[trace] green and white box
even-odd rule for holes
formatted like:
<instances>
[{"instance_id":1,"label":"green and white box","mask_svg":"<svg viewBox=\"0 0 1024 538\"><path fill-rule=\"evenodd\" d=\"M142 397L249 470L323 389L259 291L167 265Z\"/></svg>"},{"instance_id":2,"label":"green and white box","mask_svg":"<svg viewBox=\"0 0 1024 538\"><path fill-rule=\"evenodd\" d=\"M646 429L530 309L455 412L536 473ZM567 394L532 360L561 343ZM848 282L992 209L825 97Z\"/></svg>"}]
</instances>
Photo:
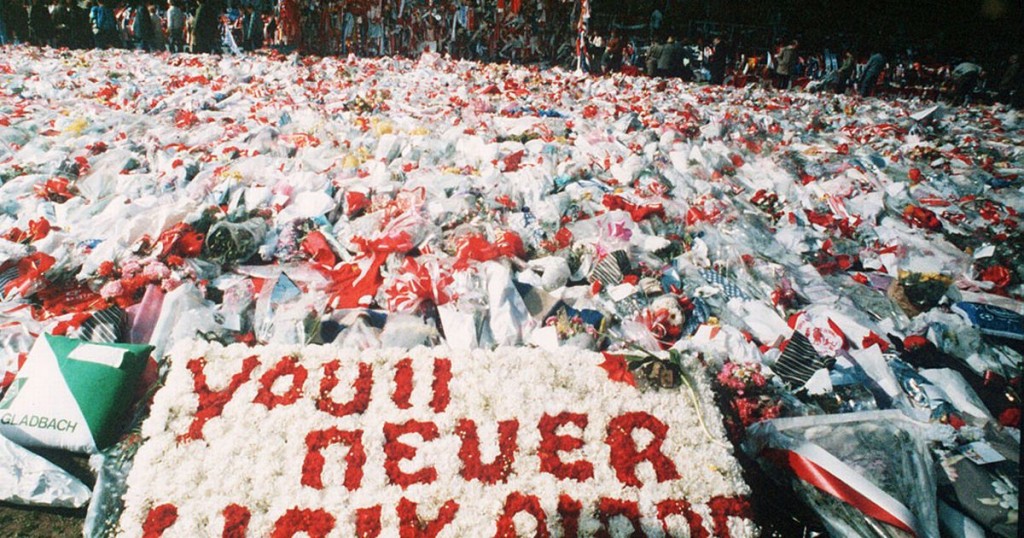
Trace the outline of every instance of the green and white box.
<instances>
[{"instance_id":1,"label":"green and white box","mask_svg":"<svg viewBox=\"0 0 1024 538\"><path fill-rule=\"evenodd\" d=\"M96 343L44 334L34 344L23 366L0 404L0 434L24 446L47 447L87 453L95 452L113 443L116 439L152 346L144 345Z\"/></svg>"}]
</instances>

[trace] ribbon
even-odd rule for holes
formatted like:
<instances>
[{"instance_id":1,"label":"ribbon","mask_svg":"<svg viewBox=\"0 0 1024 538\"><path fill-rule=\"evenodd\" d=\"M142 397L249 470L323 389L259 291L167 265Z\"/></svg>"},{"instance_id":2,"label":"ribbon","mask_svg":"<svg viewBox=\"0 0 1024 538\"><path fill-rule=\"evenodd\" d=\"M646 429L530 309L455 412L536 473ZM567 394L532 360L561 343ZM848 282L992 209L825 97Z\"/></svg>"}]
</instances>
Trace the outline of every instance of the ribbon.
<instances>
[{"instance_id":1,"label":"ribbon","mask_svg":"<svg viewBox=\"0 0 1024 538\"><path fill-rule=\"evenodd\" d=\"M916 517L906 506L867 480L854 470L817 445L804 442L789 450L768 448L761 452L764 456L779 465L791 469L798 478L854 507L869 517L884 522L916 536L922 536Z\"/></svg>"},{"instance_id":2,"label":"ribbon","mask_svg":"<svg viewBox=\"0 0 1024 538\"><path fill-rule=\"evenodd\" d=\"M13 293L23 296L43 277L44 273L52 267L57 260L53 257L41 252L36 252L25 257L16 264L18 276L6 284L3 289L4 296L9 296Z\"/></svg>"}]
</instances>

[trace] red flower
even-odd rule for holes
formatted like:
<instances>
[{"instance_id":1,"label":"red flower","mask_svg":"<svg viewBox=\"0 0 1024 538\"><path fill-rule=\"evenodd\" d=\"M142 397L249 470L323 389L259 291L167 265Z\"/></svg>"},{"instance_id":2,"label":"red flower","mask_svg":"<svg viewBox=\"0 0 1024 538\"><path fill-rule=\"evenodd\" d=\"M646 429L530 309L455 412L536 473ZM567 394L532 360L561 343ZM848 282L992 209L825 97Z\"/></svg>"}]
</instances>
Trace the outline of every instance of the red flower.
<instances>
[{"instance_id":1,"label":"red flower","mask_svg":"<svg viewBox=\"0 0 1024 538\"><path fill-rule=\"evenodd\" d=\"M381 506L377 505L369 508L361 508L356 510L356 534L357 538L375 538L380 535L382 529L380 520L381 516Z\"/></svg>"},{"instance_id":2,"label":"red flower","mask_svg":"<svg viewBox=\"0 0 1024 538\"><path fill-rule=\"evenodd\" d=\"M189 441L203 438L202 429L206 422L220 415L224 407L231 399L240 386L249 380L251 373L260 363L257 356L253 355L242 360L242 369L232 377L227 387L219 391L212 391L207 384L205 373L206 358L199 358L191 359L187 364L187 369L193 374L193 390L198 398L198 405L192 422L186 434L179 435L178 442Z\"/></svg>"},{"instance_id":3,"label":"red flower","mask_svg":"<svg viewBox=\"0 0 1024 538\"><path fill-rule=\"evenodd\" d=\"M410 420L401 424L385 423L383 429L385 438L384 451L386 456L384 465L389 481L405 489L411 485L420 483L429 484L437 480L437 472L435 467L425 467L409 474L401 470L400 461L414 458L417 452L417 448L397 440L405 434L417 434L426 442L436 439L439 435L438 427L433 423Z\"/></svg>"},{"instance_id":4,"label":"red flower","mask_svg":"<svg viewBox=\"0 0 1024 538\"><path fill-rule=\"evenodd\" d=\"M497 531L494 538L512 538L517 537L514 516L524 512L530 514L537 521L537 529L534 538L546 538L550 536L546 523L546 514L540 505L539 499L533 495L525 495L520 492L512 492L507 496L502 514L497 521Z\"/></svg>"},{"instance_id":5,"label":"red flower","mask_svg":"<svg viewBox=\"0 0 1024 538\"><path fill-rule=\"evenodd\" d=\"M195 125L199 122L197 115L188 110L180 109L175 114L175 126L181 129Z\"/></svg>"},{"instance_id":6,"label":"red flower","mask_svg":"<svg viewBox=\"0 0 1024 538\"><path fill-rule=\"evenodd\" d=\"M712 517L715 536L729 536L728 521L728 517L731 516L749 519L751 516L751 508L749 500L744 497L725 497L719 496L711 499L707 504L710 509Z\"/></svg>"},{"instance_id":7,"label":"red flower","mask_svg":"<svg viewBox=\"0 0 1024 538\"><path fill-rule=\"evenodd\" d=\"M366 455L362 440L363 430L347 431L332 427L325 430L313 430L306 435L305 442L307 449L303 463L301 481L302 485L317 489L323 489L322 474L325 459L321 451L333 444L343 443L350 447L345 457L346 467L344 485L350 492L359 489L363 475L363 467L366 461Z\"/></svg>"},{"instance_id":8,"label":"red flower","mask_svg":"<svg viewBox=\"0 0 1024 538\"><path fill-rule=\"evenodd\" d=\"M108 260L100 263L97 273L100 277L109 277L113 275L115 270L114 262Z\"/></svg>"},{"instance_id":9,"label":"red flower","mask_svg":"<svg viewBox=\"0 0 1024 538\"><path fill-rule=\"evenodd\" d=\"M143 533L143 538L157 538L161 537L164 531L176 522L178 515L176 506L172 504L162 504L151 509L148 513L142 527Z\"/></svg>"},{"instance_id":10,"label":"red flower","mask_svg":"<svg viewBox=\"0 0 1024 538\"><path fill-rule=\"evenodd\" d=\"M924 228L930 230L938 230L942 227L941 223L936 215L933 211L912 204L908 204L904 209L903 213L903 217L906 222L913 227Z\"/></svg>"},{"instance_id":11,"label":"red flower","mask_svg":"<svg viewBox=\"0 0 1024 538\"><path fill-rule=\"evenodd\" d=\"M331 514L322 509L305 509L291 508L275 522L271 538L290 538L300 533L304 533L311 538L318 538L325 537L334 529L336 519Z\"/></svg>"},{"instance_id":12,"label":"red flower","mask_svg":"<svg viewBox=\"0 0 1024 538\"><path fill-rule=\"evenodd\" d=\"M925 337L920 335L911 335L904 338L903 344L905 349L912 351L930 344L929 340Z\"/></svg>"},{"instance_id":13,"label":"red flower","mask_svg":"<svg viewBox=\"0 0 1024 538\"><path fill-rule=\"evenodd\" d=\"M560 479L571 479L582 482L591 479L594 474L593 464L584 460L565 462L558 456L558 452L568 452L581 448L584 444L583 439L567 435L557 435L558 427L568 424L572 424L583 430L588 425L588 416L583 414L563 412L555 416L544 414L538 424L538 430L541 436L540 444L537 451L540 462L540 471L551 474Z\"/></svg>"},{"instance_id":14,"label":"red flower","mask_svg":"<svg viewBox=\"0 0 1024 538\"><path fill-rule=\"evenodd\" d=\"M423 518L417 513L417 504L402 497L397 507L397 513L399 517L399 538L426 538L435 536L454 519L460 507L458 503L453 500L449 500L439 509L436 519L430 521Z\"/></svg>"},{"instance_id":15,"label":"red flower","mask_svg":"<svg viewBox=\"0 0 1024 538\"><path fill-rule=\"evenodd\" d=\"M602 538L611 536L610 531L610 519L616 516L623 516L629 521L633 528L633 532L631 536L638 537L646 536L641 521L639 505L636 501L625 501L617 499L607 498L602 497L599 501L598 518L602 525L602 529L595 535Z\"/></svg>"},{"instance_id":16,"label":"red flower","mask_svg":"<svg viewBox=\"0 0 1024 538\"><path fill-rule=\"evenodd\" d=\"M224 527L222 534L222 538L245 538L251 517L250 511L245 507L235 504L230 504L222 512L225 520Z\"/></svg>"},{"instance_id":17,"label":"red flower","mask_svg":"<svg viewBox=\"0 0 1024 538\"><path fill-rule=\"evenodd\" d=\"M188 223L179 223L161 233L157 241L160 246L159 256L165 259L168 265L180 265L180 263L172 263L171 258L192 258L197 256L201 253L204 239L204 235L197 232Z\"/></svg>"},{"instance_id":18,"label":"red flower","mask_svg":"<svg viewBox=\"0 0 1024 538\"><path fill-rule=\"evenodd\" d=\"M997 290L1001 290L1011 284L1012 277L1011 274L1007 268L1001 265L994 265L985 269L981 274L981 280L985 281L992 282Z\"/></svg>"},{"instance_id":19,"label":"red flower","mask_svg":"<svg viewBox=\"0 0 1024 538\"><path fill-rule=\"evenodd\" d=\"M571 244L573 239L573 235L571 231L565 227L561 227L555 234L554 239L558 248L566 248Z\"/></svg>"},{"instance_id":20,"label":"red flower","mask_svg":"<svg viewBox=\"0 0 1024 538\"><path fill-rule=\"evenodd\" d=\"M326 364L323 371L324 375L320 382L320 391L316 403L317 409L337 417L342 417L354 414L361 414L367 410L370 400L370 395L373 385L372 366L366 363L360 362L358 376L353 383L354 395L348 402L342 403L337 402L331 397L331 393L339 382L336 373L340 366L340 361L335 360Z\"/></svg>"},{"instance_id":21,"label":"red flower","mask_svg":"<svg viewBox=\"0 0 1024 538\"><path fill-rule=\"evenodd\" d=\"M642 487L643 483L636 474L637 465L647 461L654 469L657 482L663 482L677 479L681 476L673 462L660 450L668 432L668 426L650 414L642 412L629 412L614 418L608 423L606 441L610 449L610 463L615 470L617 479L624 485ZM632 434L639 429L644 429L653 434L653 439L642 449L638 449Z\"/></svg>"},{"instance_id":22,"label":"red flower","mask_svg":"<svg viewBox=\"0 0 1024 538\"><path fill-rule=\"evenodd\" d=\"M309 373L303 366L299 365L296 357L290 356L283 358L273 367L262 375L259 381L260 387L252 403L261 403L269 409L282 405L289 405L298 400L302 393L302 387ZM281 395L274 394L272 390L273 386L278 379L288 375L292 376L291 386L285 394Z\"/></svg>"},{"instance_id":23,"label":"red flower","mask_svg":"<svg viewBox=\"0 0 1024 538\"><path fill-rule=\"evenodd\" d=\"M599 365L599 366L607 371L610 380L625 383L635 387L636 383L635 377L629 369L624 355L617 355L608 353L604 353L605 361Z\"/></svg>"},{"instance_id":24,"label":"red flower","mask_svg":"<svg viewBox=\"0 0 1024 538\"><path fill-rule=\"evenodd\" d=\"M71 189L69 179L62 177L57 177L46 181L43 185L36 185L34 189L37 197L57 203L63 203L76 195Z\"/></svg>"},{"instance_id":25,"label":"red flower","mask_svg":"<svg viewBox=\"0 0 1024 538\"><path fill-rule=\"evenodd\" d=\"M504 173L513 172L518 170L523 157L525 154L525 150L521 150L508 155L503 158L504 168Z\"/></svg>"},{"instance_id":26,"label":"red flower","mask_svg":"<svg viewBox=\"0 0 1024 538\"><path fill-rule=\"evenodd\" d=\"M457 424L455 432L463 440L458 454L463 466L459 474L467 481L475 479L487 484L494 484L498 482L505 482L512 470L517 448L517 436L519 425L517 420L500 421L498 424L499 448L500 453L491 463L485 464L481 460L480 442L476 424L470 419L460 419Z\"/></svg>"}]
</instances>

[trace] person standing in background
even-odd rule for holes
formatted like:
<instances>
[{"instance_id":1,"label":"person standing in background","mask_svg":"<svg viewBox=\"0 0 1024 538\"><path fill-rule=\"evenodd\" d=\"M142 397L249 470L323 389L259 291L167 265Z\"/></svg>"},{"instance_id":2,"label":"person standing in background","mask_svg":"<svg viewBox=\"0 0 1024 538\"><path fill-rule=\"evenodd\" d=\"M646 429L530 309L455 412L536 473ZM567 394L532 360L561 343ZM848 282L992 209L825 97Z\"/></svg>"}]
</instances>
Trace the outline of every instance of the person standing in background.
<instances>
[{"instance_id":1,"label":"person standing in background","mask_svg":"<svg viewBox=\"0 0 1024 538\"><path fill-rule=\"evenodd\" d=\"M95 43L96 48L106 48L117 47L119 42L117 23L117 19L113 11L109 6L109 0L99 0L99 4L93 8L91 15L93 23Z\"/></svg>"},{"instance_id":2,"label":"person standing in background","mask_svg":"<svg viewBox=\"0 0 1024 538\"><path fill-rule=\"evenodd\" d=\"M846 50L843 55L841 64L836 72L834 92L838 94L844 94L853 77L856 66L855 60L851 51Z\"/></svg>"},{"instance_id":3,"label":"person standing in background","mask_svg":"<svg viewBox=\"0 0 1024 538\"><path fill-rule=\"evenodd\" d=\"M67 2L64 0L60 0L55 6L51 13L50 13L54 29L54 42L57 47L71 47L71 15L67 7Z\"/></svg>"},{"instance_id":4,"label":"person standing in background","mask_svg":"<svg viewBox=\"0 0 1024 538\"><path fill-rule=\"evenodd\" d=\"M710 84L720 85L724 82L729 58L731 55L728 44L719 36L715 36L712 42L712 50L709 60Z\"/></svg>"},{"instance_id":5,"label":"person standing in background","mask_svg":"<svg viewBox=\"0 0 1024 538\"><path fill-rule=\"evenodd\" d=\"M147 4L147 8L151 21L153 29L152 50L156 52L161 52L166 50L166 39L163 21L158 13L156 4Z\"/></svg>"},{"instance_id":6,"label":"person standing in background","mask_svg":"<svg viewBox=\"0 0 1024 538\"><path fill-rule=\"evenodd\" d=\"M658 75L658 62L662 52L664 45L656 40L648 47L645 58L646 75L653 77Z\"/></svg>"},{"instance_id":7,"label":"person standing in background","mask_svg":"<svg viewBox=\"0 0 1024 538\"><path fill-rule=\"evenodd\" d=\"M23 0L5 0L6 7L5 20L9 43L27 43L29 40L29 34L28 13L25 7Z\"/></svg>"},{"instance_id":8,"label":"person standing in background","mask_svg":"<svg viewBox=\"0 0 1024 538\"><path fill-rule=\"evenodd\" d=\"M180 5L180 0L170 0L169 7L166 15L167 19L167 36L168 50L173 53L184 52L185 22L185 14Z\"/></svg>"},{"instance_id":9,"label":"person standing in background","mask_svg":"<svg viewBox=\"0 0 1024 538\"><path fill-rule=\"evenodd\" d=\"M193 53L220 53L220 21L221 9L217 0L204 0L200 4L195 16L195 25L193 33Z\"/></svg>"},{"instance_id":10,"label":"person standing in background","mask_svg":"<svg viewBox=\"0 0 1024 538\"><path fill-rule=\"evenodd\" d=\"M859 92L862 97L868 97L873 95L875 87L886 65L886 57L881 53L876 51L869 59L859 82Z\"/></svg>"},{"instance_id":11,"label":"person standing in background","mask_svg":"<svg viewBox=\"0 0 1024 538\"><path fill-rule=\"evenodd\" d=\"M782 90L789 89L797 58L798 41L794 39L790 44L782 48L778 56L776 68L776 88Z\"/></svg>"},{"instance_id":12,"label":"person standing in background","mask_svg":"<svg viewBox=\"0 0 1024 538\"><path fill-rule=\"evenodd\" d=\"M265 23L263 35L265 40L271 45L279 45L278 36L278 28L277 19L269 9L264 12L264 17Z\"/></svg>"},{"instance_id":13,"label":"person standing in background","mask_svg":"<svg viewBox=\"0 0 1024 538\"><path fill-rule=\"evenodd\" d=\"M131 33L134 43L134 48L146 51L153 51L154 29L153 22L144 0L139 0L133 9L133 16L131 24Z\"/></svg>"},{"instance_id":14,"label":"person standing in background","mask_svg":"<svg viewBox=\"0 0 1024 538\"><path fill-rule=\"evenodd\" d=\"M623 40L619 35L617 30L612 30L611 36L605 44L605 48L601 63L602 67L602 73L611 73L616 72L621 68L623 53Z\"/></svg>"},{"instance_id":15,"label":"person standing in background","mask_svg":"<svg viewBox=\"0 0 1024 538\"><path fill-rule=\"evenodd\" d=\"M252 51L257 50L263 47L264 34L263 20L259 11L250 7L247 10L247 15L243 29L244 40L246 50Z\"/></svg>"},{"instance_id":16,"label":"person standing in background","mask_svg":"<svg viewBox=\"0 0 1024 538\"><path fill-rule=\"evenodd\" d=\"M91 27L88 11L80 6L76 0L62 0L65 4L68 12L70 43L70 47L77 49L84 49L89 48L93 45Z\"/></svg>"},{"instance_id":17,"label":"person standing in background","mask_svg":"<svg viewBox=\"0 0 1024 538\"><path fill-rule=\"evenodd\" d=\"M33 45L40 46L47 46L52 45L54 34L54 29L51 16L45 0L35 0L31 7L29 14L30 41Z\"/></svg>"}]
</instances>

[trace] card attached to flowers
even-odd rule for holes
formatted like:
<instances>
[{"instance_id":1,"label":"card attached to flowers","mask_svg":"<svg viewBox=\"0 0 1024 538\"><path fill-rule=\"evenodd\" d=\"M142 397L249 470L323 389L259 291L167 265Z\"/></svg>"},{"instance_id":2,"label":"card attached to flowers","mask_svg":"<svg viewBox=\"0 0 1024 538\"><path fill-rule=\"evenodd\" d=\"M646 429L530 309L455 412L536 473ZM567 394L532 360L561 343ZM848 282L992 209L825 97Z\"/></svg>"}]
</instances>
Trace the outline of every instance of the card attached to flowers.
<instances>
[{"instance_id":1,"label":"card attached to flowers","mask_svg":"<svg viewBox=\"0 0 1024 538\"><path fill-rule=\"evenodd\" d=\"M603 354L571 349L552 351L522 348L464 351L433 349L363 351L323 346L291 347L251 347L198 343L175 349L164 387L156 394L129 482L119 533L126 536L269 535L350 536L479 536L674 535L753 536L758 531L749 518L745 486L705 378L688 375L689 391L640 389L608 373L628 374L628 365Z\"/></svg>"}]
</instances>

